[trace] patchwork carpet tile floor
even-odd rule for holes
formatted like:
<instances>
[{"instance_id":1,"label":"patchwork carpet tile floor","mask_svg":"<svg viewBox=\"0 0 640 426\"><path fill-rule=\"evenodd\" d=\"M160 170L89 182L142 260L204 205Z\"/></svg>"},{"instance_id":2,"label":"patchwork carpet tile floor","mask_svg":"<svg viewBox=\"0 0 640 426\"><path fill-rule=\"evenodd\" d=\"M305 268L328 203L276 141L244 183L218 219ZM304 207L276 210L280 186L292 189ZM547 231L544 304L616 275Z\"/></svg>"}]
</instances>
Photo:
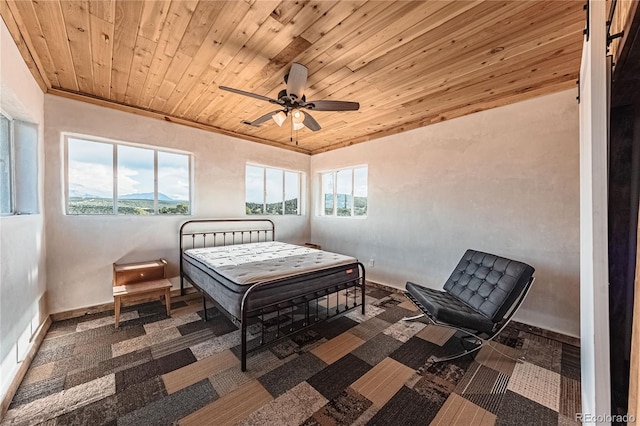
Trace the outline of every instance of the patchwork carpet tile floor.
<instances>
[{"instance_id":1,"label":"patchwork carpet tile floor","mask_svg":"<svg viewBox=\"0 0 640 426\"><path fill-rule=\"evenodd\" d=\"M240 339L238 328L214 307L207 309L209 321L204 323L200 297L174 301L170 319L160 302L129 306L122 315L120 328L115 330L112 311L53 323L11 404L1 425L232 425L495 425L573 425L580 408L580 370L579 349L569 344L543 337L518 325L511 326L493 343L472 356L436 364L432 358L461 351L460 338L450 329L399 319L415 314L414 306L402 295L377 288L369 288L366 315L357 310L305 330L276 345L250 354L247 372L241 372L238 355ZM525 359L517 362L504 355Z\"/></svg>"}]
</instances>

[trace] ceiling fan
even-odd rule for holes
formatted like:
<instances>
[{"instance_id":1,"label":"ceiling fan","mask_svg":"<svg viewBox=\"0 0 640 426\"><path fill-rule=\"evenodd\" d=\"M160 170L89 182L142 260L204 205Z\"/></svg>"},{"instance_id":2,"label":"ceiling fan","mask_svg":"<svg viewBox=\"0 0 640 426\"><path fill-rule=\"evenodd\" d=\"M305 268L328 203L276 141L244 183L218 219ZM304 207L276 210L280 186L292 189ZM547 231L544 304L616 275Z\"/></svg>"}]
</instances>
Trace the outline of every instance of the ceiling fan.
<instances>
[{"instance_id":1,"label":"ceiling fan","mask_svg":"<svg viewBox=\"0 0 640 426\"><path fill-rule=\"evenodd\" d=\"M321 129L317 121L307 112L303 112L302 109L314 111L356 111L360 108L358 102L328 100L307 101L304 92L307 80L308 70L306 66L293 62L290 71L285 77L286 89L280 91L276 100L265 96L221 85L220 89L279 105L282 109L270 112L252 121L243 121L243 123L256 127L272 118L280 127L290 114L293 130L299 130L306 127L313 131L317 131Z\"/></svg>"}]
</instances>

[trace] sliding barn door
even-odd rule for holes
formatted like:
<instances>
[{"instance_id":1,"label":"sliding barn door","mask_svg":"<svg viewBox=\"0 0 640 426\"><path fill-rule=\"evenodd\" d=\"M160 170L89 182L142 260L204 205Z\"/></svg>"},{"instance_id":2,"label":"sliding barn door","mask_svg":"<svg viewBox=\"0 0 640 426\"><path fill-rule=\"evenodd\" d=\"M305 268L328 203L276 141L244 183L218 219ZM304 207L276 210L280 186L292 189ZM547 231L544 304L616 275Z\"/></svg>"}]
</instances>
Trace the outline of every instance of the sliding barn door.
<instances>
[{"instance_id":1,"label":"sliding barn door","mask_svg":"<svg viewBox=\"0 0 640 426\"><path fill-rule=\"evenodd\" d=\"M607 146L608 124L606 53L606 5L604 0L590 0L589 11L588 34L584 40L580 77L580 233L581 287L580 291L581 315L581 363L582 413L586 424L595 424L592 417L611 414L610 393L608 280L607 190Z\"/></svg>"}]
</instances>

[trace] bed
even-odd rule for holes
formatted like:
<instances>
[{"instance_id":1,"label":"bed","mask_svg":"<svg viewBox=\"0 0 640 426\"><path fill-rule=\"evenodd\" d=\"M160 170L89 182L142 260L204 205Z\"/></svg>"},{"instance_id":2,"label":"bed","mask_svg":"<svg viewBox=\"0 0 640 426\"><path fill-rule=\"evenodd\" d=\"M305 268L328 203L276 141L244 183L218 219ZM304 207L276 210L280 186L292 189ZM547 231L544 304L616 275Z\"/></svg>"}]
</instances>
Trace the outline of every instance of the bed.
<instances>
[{"instance_id":1,"label":"bed","mask_svg":"<svg viewBox=\"0 0 640 426\"><path fill-rule=\"evenodd\" d=\"M247 354L350 310L360 306L363 314L365 307L365 267L353 257L275 241L275 227L272 221L267 219L203 219L184 222L180 229L180 259L181 293L186 280L202 293L204 302L209 299L240 327L241 335L241 345L240 350L242 371L246 371ZM248 343L248 326L252 326L254 338Z\"/></svg>"}]
</instances>

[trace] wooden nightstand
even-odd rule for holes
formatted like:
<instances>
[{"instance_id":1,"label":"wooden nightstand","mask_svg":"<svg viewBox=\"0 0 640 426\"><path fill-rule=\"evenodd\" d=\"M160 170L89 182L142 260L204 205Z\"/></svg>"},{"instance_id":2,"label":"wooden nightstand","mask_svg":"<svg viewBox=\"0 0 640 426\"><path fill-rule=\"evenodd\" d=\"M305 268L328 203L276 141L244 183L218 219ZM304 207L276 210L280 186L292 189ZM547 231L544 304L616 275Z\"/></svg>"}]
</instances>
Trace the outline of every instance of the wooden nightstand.
<instances>
[{"instance_id":1,"label":"wooden nightstand","mask_svg":"<svg viewBox=\"0 0 640 426\"><path fill-rule=\"evenodd\" d=\"M133 302L152 297L164 297L166 307L167 315L170 316L170 297L171 283L166 278L166 268L167 262L163 259L158 260L123 264L113 264L113 290L115 317L115 327L119 327L120 313L120 309L123 301L128 302Z\"/></svg>"}]
</instances>

